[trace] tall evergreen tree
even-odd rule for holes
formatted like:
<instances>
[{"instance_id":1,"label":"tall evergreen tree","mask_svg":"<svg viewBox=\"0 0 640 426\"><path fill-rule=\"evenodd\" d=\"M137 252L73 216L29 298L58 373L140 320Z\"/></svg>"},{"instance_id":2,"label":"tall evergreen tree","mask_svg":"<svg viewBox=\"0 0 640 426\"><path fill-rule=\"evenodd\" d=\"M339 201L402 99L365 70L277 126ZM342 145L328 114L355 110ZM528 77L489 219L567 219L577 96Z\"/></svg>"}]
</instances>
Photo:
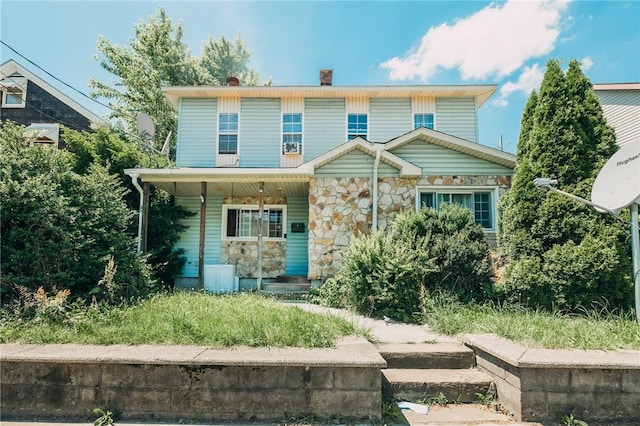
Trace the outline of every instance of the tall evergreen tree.
<instances>
[{"instance_id":1,"label":"tall evergreen tree","mask_svg":"<svg viewBox=\"0 0 640 426\"><path fill-rule=\"evenodd\" d=\"M509 262L504 278L504 285L512 298L534 305L570 309L604 298L610 303L620 306L629 304L631 287L627 233L623 224L608 216L599 214L590 206L578 203L557 193L545 192L532 183L535 177L548 177L556 179L563 190L587 198L594 180L603 164L616 150L614 130L607 124L590 82L582 72L578 61L572 60L565 75L558 61L550 60L539 93L533 93L524 110L517 154L517 162L511 189L501 200L500 238L499 243Z\"/></svg>"}]
</instances>

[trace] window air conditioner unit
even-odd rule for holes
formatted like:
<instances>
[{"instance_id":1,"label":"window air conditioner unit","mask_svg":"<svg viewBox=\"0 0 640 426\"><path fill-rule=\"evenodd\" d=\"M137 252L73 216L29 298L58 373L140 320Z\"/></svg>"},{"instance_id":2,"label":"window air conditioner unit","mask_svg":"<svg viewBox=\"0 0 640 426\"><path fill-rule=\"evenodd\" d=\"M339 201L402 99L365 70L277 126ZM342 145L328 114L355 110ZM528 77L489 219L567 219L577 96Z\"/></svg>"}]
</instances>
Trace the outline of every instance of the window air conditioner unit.
<instances>
[{"instance_id":1,"label":"window air conditioner unit","mask_svg":"<svg viewBox=\"0 0 640 426\"><path fill-rule=\"evenodd\" d=\"M300 144L296 142L288 142L283 144L283 153L286 154L300 154L301 152L301 144Z\"/></svg>"}]
</instances>

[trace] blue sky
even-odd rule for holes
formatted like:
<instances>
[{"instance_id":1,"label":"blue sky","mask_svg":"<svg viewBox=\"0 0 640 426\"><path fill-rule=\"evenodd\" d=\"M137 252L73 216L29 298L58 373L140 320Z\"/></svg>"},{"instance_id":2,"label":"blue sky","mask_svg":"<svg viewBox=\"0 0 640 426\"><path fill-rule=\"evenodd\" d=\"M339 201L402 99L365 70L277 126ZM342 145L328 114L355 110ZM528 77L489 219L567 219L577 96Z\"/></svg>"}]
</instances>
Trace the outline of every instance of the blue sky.
<instances>
[{"instance_id":1,"label":"blue sky","mask_svg":"<svg viewBox=\"0 0 640 426\"><path fill-rule=\"evenodd\" d=\"M0 39L60 79L83 92L90 93L87 84L91 76L113 83L113 77L104 71L95 59L97 36L102 35L114 43L124 46L134 34L134 24L153 15L161 5L175 23L182 22L185 42L198 57L203 43L209 36L234 38L239 33L253 53L250 65L278 85L317 85L319 69L334 69L334 85L469 84L498 84L497 92L480 110L479 143L495 147L501 134L505 151L515 152L522 109L531 90L538 89L548 58L560 59L566 65L570 59L581 60L585 74L593 83L640 82L640 1L425 1L290 1L229 2L215 1L56 1L0 0ZM106 109L56 83L59 88L98 114L105 115ZM4 46L0 46L0 62L14 58L49 81L47 76Z\"/></svg>"}]
</instances>

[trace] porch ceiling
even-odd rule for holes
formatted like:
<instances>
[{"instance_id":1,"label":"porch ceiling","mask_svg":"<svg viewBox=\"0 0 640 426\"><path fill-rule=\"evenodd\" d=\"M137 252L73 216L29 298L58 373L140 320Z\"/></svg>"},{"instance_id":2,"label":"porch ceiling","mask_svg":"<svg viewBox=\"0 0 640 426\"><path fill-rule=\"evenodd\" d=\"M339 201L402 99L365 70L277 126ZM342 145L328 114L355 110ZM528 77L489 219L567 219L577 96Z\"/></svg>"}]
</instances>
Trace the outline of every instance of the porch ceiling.
<instances>
[{"instance_id":1,"label":"porch ceiling","mask_svg":"<svg viewBox=\"0 0 640 426\"><path fill-rule=\"evenodd\" d=\"M133 177L138 177L141 182L148 182L175 196L199 196L201 191L201 182L207 182L207 196L236 197L253 197L258 195L261 181L264 183L264 195L276 197L299 197L308 196L309 181L312 174L305 169L228 169L218 168L214 169L192 168L160 169L139 169L125 169L126 174Z\"/></svg>"}]
</instances>

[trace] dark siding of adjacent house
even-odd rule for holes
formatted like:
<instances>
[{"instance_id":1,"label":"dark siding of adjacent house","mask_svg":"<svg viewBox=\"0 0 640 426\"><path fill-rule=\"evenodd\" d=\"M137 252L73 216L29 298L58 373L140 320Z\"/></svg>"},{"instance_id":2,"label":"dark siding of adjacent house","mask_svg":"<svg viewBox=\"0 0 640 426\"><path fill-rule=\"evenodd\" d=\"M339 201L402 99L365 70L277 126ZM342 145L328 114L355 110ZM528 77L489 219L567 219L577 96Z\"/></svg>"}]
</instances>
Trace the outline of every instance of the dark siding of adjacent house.
<instances>
[{"instance_id":1,"label":"dark siding of adjacent house","mask_svg":"<svg viewBox=\"0 0 640 426\"><path fill-rule=\"evenodd\" d=\"M26 126L36 123L57 123L76 130L90 130L90 122L88 118L81 114L71 107L31 81L28 81L26 97L26 104L24 108L2 108L1 113L1 119L3 123L7 119ZM65 144L61 136L59 146L62 148Z\"/></svg>"}]
</instances>

